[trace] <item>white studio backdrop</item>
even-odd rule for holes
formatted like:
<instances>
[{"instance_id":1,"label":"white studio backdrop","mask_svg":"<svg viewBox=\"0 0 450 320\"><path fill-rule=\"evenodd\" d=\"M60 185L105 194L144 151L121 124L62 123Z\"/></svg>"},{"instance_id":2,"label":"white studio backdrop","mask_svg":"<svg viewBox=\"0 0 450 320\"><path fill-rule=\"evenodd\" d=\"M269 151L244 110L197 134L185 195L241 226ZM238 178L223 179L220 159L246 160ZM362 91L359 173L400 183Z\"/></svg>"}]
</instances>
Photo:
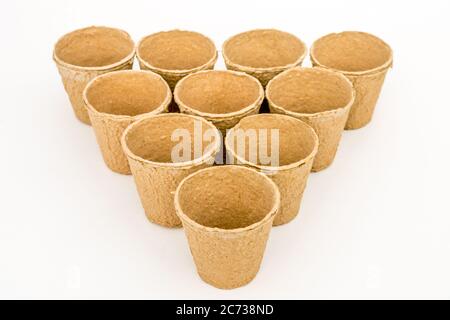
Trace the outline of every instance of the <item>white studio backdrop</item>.
<instances>
[{"instance_id":1,"label":"white studio backdrop","mask_svg":"<svg viewBox=\"0 0 450 320\"><path fill-rule=\"evenodd\" d=\"M0 140L2 150L0 161L0 298L82 298L217 299L402 298L450 298L450 220L449 195L450 165L449 118L450 2L446 1L221 1L4 1L0 14L2 48ZM51 57L53 46L58 37L71 30L90 25L104 25L121 28L129 32L136 41L146 34L177 28L202 32L212 38L219 48L224 40L235 33L256 28L275 28L293 33L310 45L316 38L331 32L358 30L373 33L391 45L394 51L394 67L389 73L372 122L363 129L345 132L334 164L325 171L311 175L298 218L291 223L273 230L259 274L248 286L230 291L216 289L202 282L197 274L182 230L168 230L149 223L144 214L132 178L112 173L103 163L92 129L76 120ZM225 68L220 58L216 68Z\"/></svg>"}]
</instances>

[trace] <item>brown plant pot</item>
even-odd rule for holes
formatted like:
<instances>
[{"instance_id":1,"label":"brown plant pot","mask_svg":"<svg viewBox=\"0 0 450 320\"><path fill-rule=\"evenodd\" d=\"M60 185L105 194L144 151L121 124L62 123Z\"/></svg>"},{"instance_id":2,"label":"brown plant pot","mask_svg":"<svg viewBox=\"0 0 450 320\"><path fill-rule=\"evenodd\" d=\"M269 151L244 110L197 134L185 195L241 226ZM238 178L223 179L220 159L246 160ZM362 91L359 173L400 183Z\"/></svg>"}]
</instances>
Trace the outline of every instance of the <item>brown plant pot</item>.
<instances>
[{"instance_id":1,"label":"brown plant pot","mask_svg":"<svg viewBox=\"0 0 450 320\"><path fill-rule=\"evenodd\" d=\"M264 98L264 89L256 78L244 73L232 71L228 71L208 70L195 73L188 76L181 80L177 85L174 92L174 98L181 112L200 116L212 122L222 133L225 137L226 130L231 128L235 125L244 117L251 114L257 114Z\"/></svg>"},{"instance_id":2,"label":"brown plant pot","mask_svg":"<svg viewBox=\"0 0 450 320\"><path fill-rule=\"evenodd\" d=\"M328 167L334 160L338 147L348 116L349 112L354 100L354 91L351 83L343 74L320 68L295 68L286 71L271 80L266 89L266 95L271 112L289 115L299 119L310 125L318 135L320 144L311 171L319 171Z\"/></svg>"},{"instance_id":3,"label":"brown plant pot","mask_svg":"<svg viewBox=\"0 0 450 320\"><path fill-rule=\"evenodd\" d=\"M93 26L73 31L65 35L58 40L54 47L53 58L56 64L76 116L83 123L90 124L89 116L83 101L83 91L88 82L98 75L117 70L132 69L135 52L134 43L128 33L122 30L106 27Z\"/></svg>"},{"instance_id":4,"label":"brown plant pot","mask_svg":"<svg viewBox=\"0 0 450 320\"><path fill-rule=\"evenodd\" d=\"M161 76L150 71L125 70L108 73L95 77L86 87L83 96L96 137L103 157L106 164L112 171L123 174L131 174L127 158L123 151L121 144L121 137L125 129L132 123L144 115L157 114L167 112L172 96L170 88Z\"/></svg>"},{"instance_id":5,"label":"brown plant pot","mask_svg":"<svg viewBox=\"0 0 450 320\"><path fill-rule=\"evenodd\" d=\"M298 214L302 197L307 181L319 144L317 135L309 125L295 118L278 114L260 114L244 118L227 134L225 142L227 151L231 162L248 166L268 175L278 186L281 196L281 208L274 221L274 225L286 224L295 218ZM278 163L266 163L268 159L264 160L260 150L265 150L266 155L278 152ZM272 136L272 132L278 132L278 144ZM256 142L251 140L252 129L254 133L253 137ZM265 132L262 130L271 130Z\"/></svg>"},{"instance_id":6,"label":"brown plant pot","mask_svg":"<svg viewBox=\"0 0 450 320\"><path fill-rule=\"evenodd\" d=\"M175 207L182 222L199 275L207 283L218 288L231 289L243 286L253 280L259 270L274 217L279 207L280 197L277 187L270 179L254 170L240 166L218 166L199 171L185 178L177 188L175 198Z\"/></svg>"},{"instance_id":7,"label":"brown plant pot","mask_svg":"<svg viewBox=\"0 0 450 320\"><path fill-rule=\"evenodd\" d=\"M370 34L361 32L348 32L330 34L315 41L311 49L310 55L313 66L318 66L340 72L350 79L354 86L356 93L355 101L351 109L345 129L357 129L366 125L370 122L388 70L393 65L393 54L390 46L380 39Z\"/></svg>"},{"instance_id":8,"label":"brown plant pot","mask_svg":"<svg viewBox=\"0 0 450 320\"><path fill-rule=\"evenodd\" d=\"M285 70L301 65L307 53L307 47L300 39L289 33L272 29L256 29L235 35L225 41L222 48L222 52L227 69L245 72L255 77L260 80L261 84L265 87L272 78Z\"/></svg>"},{"instance_id":9,"label":"brown plant pot","mask_svg":"<svg viewBox=\"0 0 450 320\"><path fill-rule=\"evenodd\" d=\"M146 215L150 221L166 227L181 227L181 222L175 213L174 202L174 194L179 183L187 176L196 171L213 165L215 157L219 150L221 141L220 134L213 124L199 117L184 114L169 113L165 114L145 116L130 125L125 131L122 137L122 145L129 162ZM173 158L174 152L182 141L174 139L178 133L187 135L189 148L188 159L177 160ZM196 139L200 139L203 143L196 152ZM205 142L201 139L209 132L209 141Z\"/></svg>"},{"instance_id":10,"label":"brown plant pot","mask_svg":"<svg viewBox=\"0 0 450 320\"><path fill-rule=\"evenodd\" d=\"M168 83L173 91L177 82L187 75L202 70L213 69L217 59L217 50L212 40L205 36L197 32L178 30L172 30L170 31L160 32L147 36L140 40L137 46L137 56L141 69L148 69L161 75Z\"/></svg>"}]
</instances>

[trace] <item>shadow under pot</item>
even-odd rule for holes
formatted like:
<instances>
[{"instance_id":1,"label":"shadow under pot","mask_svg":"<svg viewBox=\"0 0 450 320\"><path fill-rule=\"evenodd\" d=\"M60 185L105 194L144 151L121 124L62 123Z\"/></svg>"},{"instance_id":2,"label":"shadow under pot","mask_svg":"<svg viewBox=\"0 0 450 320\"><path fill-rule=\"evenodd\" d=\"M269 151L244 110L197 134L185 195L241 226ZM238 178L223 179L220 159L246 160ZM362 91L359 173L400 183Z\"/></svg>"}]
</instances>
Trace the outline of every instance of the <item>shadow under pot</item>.
<instances>
[{"instance_id":1,"label":"shadow under pot","mask_svg":"<svg viewBox=\"0 0 450 320\"><path fill-rule=\"evenodd\" d=\"M94 132L104 160L106 164L112 171L123 174L131 174L127 158L123 151L121 143L121 137L125 129L132 123L144 115L158 114L167 112L169 104L172 98L172 94L167 84L161 76L149 71L128 70L113 72L96 77L87 85L84 94L84 98Z\"/></svg>"},{"instance_id":2,"label":"shadow under pot","mask_svg":"<svg viewBox=\"0 0 450 320\"><path fill-rule=\"evenodd\" d=\"M90 120L83 99L83 91L90 80L102 74L118 70L132 69L135 52L134 43L127 32L114 28L93 26L74 31L65 35L58 40L54 47L53 58L56 64L76 117L83 123L90 124Z\"/></svg>"},{"instance_id":3,"label":"shadow under pot","mask_svg":"<svg viewBox=\"0 0 450 320\"><path fill-rule=\"evenodd\" d=\"M210 123L202 118L189 115L172 113L170 114L152 115L144 117L130 125L125 131L122 137L122 144L124 151L127 156L140 198L147 217L152 222L167 227L181 227L181 222L175 213L174 200L175 190L181 181L190 174L204 168L212 166L216 155L219 151L221 140L219 131Z\"/></svg>"},{"instance_id":4,"label":"shadow under pot","mask_svg":"<svg viewBox=\"0 0 450 320\"><path fill-rule=\"evenodd\" d=\"M199 276L207 283L220 289L231 289L243 286L252 281L260 268L273 220L279 208L280 196L277 187L270 179L254 170L240 166L218 166L201 170L189 176L182 181L177 189L175 197L175 206L182 223Z\"/></svg>"},{"instance_id":5,"label":"shadow under pot","mask_svg":"<svg viewBox=\"0 0 450 320\"><path fill-rule=\"evenodd\" d=\"M354 91L351 83L343 74L320 68L293 68L282 73L271 80L266 89L266 96L272 113L286 114L306 122L315 130L319 138L319 148L312 167L312 171L316 172L324 169L331 165L335 157L344 128L347 121L349 112L354 100Z\"/></svg>"},{"instance_id":6,"label":"shadow under pot","mask_svg":"<svg viewBox=\"0 0 450 320\"><path fill-rule=\"evenodd\" d=\"M295 36L289 33L273 29L257 29L235 35L224 42L222 49L222 53L227 69L245 72L257 78L261 83L265 87L270 80L278 74L288 69L301 65L307 53L307 48L305 44Z\"/></svg>"},{"instance_id":7,"label":"shadow under pot","mask_svg":"<svg viewBox=\"0 0 450 320\"><path fill-rule=\"evenodd\" d=\"M256 78L241 72L210 70L208 71L202 71L188 76L181 80L176 87L174 93L174 98L181 112L200 116L212 122L221 132L224 137L226 133L226 130L231 128L239 122L244 117L253 114L257 114L264 98L264 89Z\"/></svg>"},{"instance_id":8,"label":"shadow under pot","mask_svg":"<svg viewBox=\"0 0 450 320\"><path fill-rule=\"evenodd\" d=\"M278 187L281 195L281 208L274 221L274 225L280 225L288 223L298 215L303 194L319 143L318 138L313 129L304 122L289 116L277 114L259 114L244 118L227 134L225 142L227 151L228 163L248 166L254 168L270 177Z\"/></svg>"},{"instance_id":9,"label":"shadow under pot","mask_svg":"<svg viewBox=\"0 0 450 320\"><path fill-rule=\"evenodd\" d=\"M167 81L172 91L178 81L187 75L202 70L213 69L217 59L217 50L212 40L205 36L197 32L178 30L172 30L157 33L147 36L140 40L137 46L137 56L141 69L145 69L150 70L159 74Z\"/></svg>"},{"instance_id":10,"label":"shadow under pot","mask_svg":"<svg viewBox=\"0 0 450 320\"><path fill-rule=\"evenodd\" d=\"M351 109L345 129L357 129L366 125L371 121L387 72L393 63L393 56L392 49L382 40L370 34L362 32L343 32L330 34L323 37L314 42L310 53L312 65L321 67L340 72L350 79L354 86L356 94L355 101Z\"/></svg>"}]
</instances>

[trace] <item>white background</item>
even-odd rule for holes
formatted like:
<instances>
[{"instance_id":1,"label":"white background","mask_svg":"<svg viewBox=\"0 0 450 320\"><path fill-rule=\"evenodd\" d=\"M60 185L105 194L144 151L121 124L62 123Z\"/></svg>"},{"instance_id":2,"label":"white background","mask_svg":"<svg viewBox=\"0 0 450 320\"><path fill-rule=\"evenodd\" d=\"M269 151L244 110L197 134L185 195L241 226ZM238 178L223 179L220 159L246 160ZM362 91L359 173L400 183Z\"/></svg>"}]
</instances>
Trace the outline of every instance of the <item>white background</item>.
<instances>
[{"instance_id":1,"label":"white background","mask_svg":"<svg viewBox=\"0 0 450 320\"><path fill-rule=\"evenodd\" d=\"M450 210L449 206L450 154L450 77L450 1L280 1L148 1L53 1L6 1L0 9L1 39L0 196L0 298L218 298L222 299L261 298L450 298ZM273 27L296 34L309 45L324 34L346 30L359 30L373 33L388 42L394 49L394 69L389 73L372 122L361 130L345 132L334 164L323 172L311 175L299 217L291 223L273 230L260 273L249 286L230 291L216 289L202 282L197 274L182 230L170 230L148 223L141 207L132 177L112 173L104 165L91 128L75 119L51 56L53 44L59 36L74 29L95 24L118 27L128 31L136 41L143 36L157 31L178 28L199 31L211 37L219 48L227 37L248 29ZM220 59L216 68L224 68Z\"/></svg>"}]
</instances>

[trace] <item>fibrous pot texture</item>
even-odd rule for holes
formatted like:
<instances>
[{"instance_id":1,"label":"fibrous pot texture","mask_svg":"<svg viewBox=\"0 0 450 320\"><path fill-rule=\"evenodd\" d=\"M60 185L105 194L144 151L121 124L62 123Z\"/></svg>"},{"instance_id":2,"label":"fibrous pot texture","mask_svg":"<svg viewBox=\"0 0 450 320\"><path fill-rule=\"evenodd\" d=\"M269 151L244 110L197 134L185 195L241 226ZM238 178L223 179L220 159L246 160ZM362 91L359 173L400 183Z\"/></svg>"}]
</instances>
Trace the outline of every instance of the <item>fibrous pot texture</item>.
<instances>
[{"instance_id":1,"label":"fibrous pot texture","mask_svg":"<svg viewBox=\"0 0 450 320\"><path fill-rule=\"evenodd\" d=\"M287 65L295 64L305 53L306 49L303 43L296 37L288 33L276 30L254 30L241 33L229 39L224 45L223 50L227 58L231 63L252 68L266 68L283 67Z\"/></svg>"},{"instance_id":2,"label":"fibrous pot texture","mask_svg":"<svg viewBox=\"0 0 450 320\"><path fill-rule=\"evenodd\" d=\"M276 208L277 194L272 183L262 175L255 171L243 170L239 167L233 166L220 166L213 169L203 170L185 181L178 191L178 201L180 210L187 218L204 227L230 230L235 229L246 228L267 218Z\"/></svg>"},{"instance_id":3,"label":"fibrous pot texture","mask_svg":"<svg viewBox=\"0 0 450 320\"><path fill-rule=\"evenodd\" d=\"M172 95L169 87L162 77L150 71L126 70L128 71L117 71L101 75L93 79L87 86L84 93L84 98L92 125L105 162L110 169L118 173L131 174L126 156L123 152L121 144L121 137L126 127L135 121L139 116L167 112Z\"/></svg>"},{"instance_id":4,"label":"fibrous pot texture","mask_svg":"<svg viewBox=\"0 0 450 320\"><path fill-rule=\"evenodd\" d=\"M55 46L54 53L55 58L62 63L78 67L99 68L113 65L125 59L134 52L134 43L127 33L118 29L106 27L87 27L89 28L80 29L67 34L60 39Z\"/></svg>"},{"instance_id":5,"label":"fibrous pot texture","mask_svg":"<svg viewBox=\"0 0 450 320\"><path fill-rule=\"evenodd\" d=\"M392 64L392 50L384 41L370 34L362 32L348 32L336 33L330 34L321 38L315 42L311 50L311 56L313 60L317 65L337 70L346 73L356 73L372 71L376 71L388 67Z\"/></svg>"},{"instance_id":6,"label":"fibrous pot texture","mask_svg":"<svg viewBox=\"0 0 450 320\"><path fill-rule=\"evenodd\" d=\"M135 158L152 162L153 164L172 167L181 166L188 166L208 156L212 155L217 147L217 129L210 123L201 118L182 114L167 114L151 117L147 117L129 127L124 137L124 141L130 155ZM173 138L177 136L181 138L183 133L187 133L190 148L190 153L187 157L188 161L174 159L172 150L179 144L181 139ZM199 149L197 149L197 139L203 139L207 131L211 132L211 141L202 141ZM197 136L196 125L199 131L200 136ZM175 135L174 132L180 132L180 135Z\"/></svg>"},{"instance_id":7,"label":"fibrous pot texture","mask_svg":"<svg viewBox=\"0 0 450 320\"><path fill-rule=\"evenodd\" d=\"M229 289L240 287L248 283L256 276L262 260L274 217L278 211L280 198L276 185L268 178L254 170L240 166L218 166L201 170L189 176L183 180L177 189L175 197L175 205L179 216L182 221L192 254L200 277L206 282L218 288Z\"/></svg>"},{"instance_id":8,"label":"fibrous pot texture","mask_svg":"<svg viewBox=\"0 0 450 320\"><path fill-rule=\"evenodd\" d=\"M153 111L165 103L170 102L171 94L167 84L160 76L149 71L143 71L131 70L129 71L119 71L103 75L98 77L92 81L86 91L86 99L93 111L106 114L122 116L135 116Z\"/></svg>"},{"instance_id":9,"label":"fibrous pot texture","mask_svg":"<svg viewBox=\"0 0 450 320\"><path fill-rule=\"evenodd\" d=\"M196 32L180 30L173 30L156 33L145 37L139 42L137 48L137 55L142 69L149 69L162 75L169 84L172 90L178 81L188 74L201 70L212 69L217 59L217 51L214 44L208 37Z\"/></svg>"},{"instance_id":10,"label":"fibrous pot texture","mask_svg":"<svg viewBox=\"0 0 450 320\"><path fill-rule=\"evenodd\" d=\"M277 184L281 195L281 205L279 213L275 218L274 225L279 225L287 223L296 217L299 211L302 197L318 146L318 137L310 126L299 120L289 116L277 114L261 114L243 118L226 136L226 146L230 159L235 163L253 167L266 174Z\"/></svg>"},{"instance_id":11,"label":"fibrous pot texture","mask_svg":"<svg viewBox=\"0 0 450 320\"><path fill-rule=\"evenodd\" d=\"M353 97L352 86L350 82L337 73L327 71L327 70L311 68L295 68L287 71L273 80L267 90L267 94L273 104L288 111L295 113L308 115L317 114L337 109L344 108L352 101Z\"/></svg>"},{"instance_id":12,"label":"fibrous pot texture","mask_svg":"<svg viewBox=\"0 0 450 320\"><path fill-rule=\"evenodd\" d=\"M266 94L271 112L285 114L295 117L309 124L316 132L319 138L320 144L313 166L312 171L318 171L323 170L333 162L348 116L351 107L354 101L354 91L351 82L340 73L320 68L294 68L284 72L271 80L266 89Z\"/></svg>"},{"instance_id":13,"label":"fibrous pot texture","mask_svg":"<svg viewBox=\"0 0 450 320\"><path fill-rule=\"evenodd\" d=\"M263 86L267 84L269 80L279 73L287 69L300 65L305 57L307 49L305 45L300 39L289 33L272 29L257 29L238 34L230 38L224 43L222 51L227 68L233 70L244 71L254 76L259 79Z\"/></svg>"},{"instance_id":14,"label":"fibrous pot texture","mask_svg":"<svg viewBox=\"0 0 450 320\"><path fill-rule=\"evenodd\" d=\"M68 95L75 114L79 120L86 124L90 124L89 116L84 104L83 97L83 92L87 84L94 78L99 75L110 72L120 70L131 69L132 67L135 53L134 44L130 36L124 31L117 29L106 27L98 27L94 26L74 31L65 35L56 43L53 54L53 58L56 63L66 91Z\"/></svg>"},{"instance_id":15,"label":"fibrous pot texture","mask_svg":"<svg viewBox=\"0 0 450 320\"><path fill-rule=\"evenodd\" d=\"M174 92L175 100L179 107L181 112L202 116L213 122L217 127L223 131L233 126L245 115L257 113L264 98L264 91L258 80L244 73L231 71L222 71L211 70L194 73L186 77L178 83Z\"/></svg>"},{"instance_id":16,"label":"fibrous pot texture","mask_svg":"<svg viewBox=\"0 0 450 320\"><path fill-rule=\"evenodd\" d=\"M313 44L311 51L311 59L314 66L318 66L340 72L350 79L353 84L356 94L355 101L351 109L345 128L348 129L358 129L368 124L371 120L387 73L393 62L393 53L391 48L384 41L370 34L362 32L346 32L330 34L319 39Z\"/></svg>"},{"instance_id":17,"label":"fibrous pot texture","mask_svg":"<svg viewBox=\"0 0 450 320\"><path fill-rule=\"evenodd\" d=\"M146 215L150 221L168 227L181 227L181 222L175 213L174 200L175 191L181 181L190 174L204 168L212 166L220 148L221 140L220 134L214 125L199 117L189 115L172 113L174 114L151 115L144 117L130 125L125 131L122 137L122 145L129 162Z\"/></svg>"},{"instance_id":18,"label":"fibrous pot texture","mask_svg":"<svg viewBox=\"0 0 450 320\"><path fill-rule=\"evenodd\" d=\"M237 159L243 160L256 166L276 168L286 166L294 166L302 164L307 160L313 157L316 151L318 139L313 129L307 124L292 117L275 114L259 114L261 115L250 116L243 119L230 132L227 141L227 146L234 147L229 149ZM261 148L264 148L264 152L270 152L272 150L278 152L279 158L276 165L272 163L265 163L261 158ZM245 147L242 154L238 151L239 141L239 137L244 137L244 143ZM277 145L272 146L272 134L278 134ZM251 140L256 137L256 144ZM256 132L255 136L252 132Z\"/></svg>"}]
</instances>

